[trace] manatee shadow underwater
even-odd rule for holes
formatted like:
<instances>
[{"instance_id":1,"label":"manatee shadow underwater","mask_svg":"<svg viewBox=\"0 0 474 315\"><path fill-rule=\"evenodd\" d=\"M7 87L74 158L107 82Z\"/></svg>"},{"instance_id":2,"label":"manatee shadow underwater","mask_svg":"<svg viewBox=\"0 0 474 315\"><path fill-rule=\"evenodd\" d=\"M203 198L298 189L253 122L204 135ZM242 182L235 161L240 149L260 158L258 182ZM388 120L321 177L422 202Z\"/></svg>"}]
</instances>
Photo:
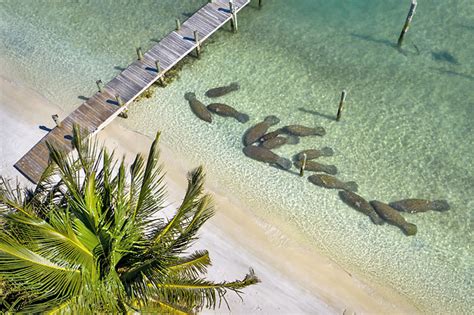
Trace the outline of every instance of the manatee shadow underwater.
<instances>
[{"instance_id":1,"label":"manatee shadow underwater","mask_svg":"<svg viewBox=\"0 0 474 315\"><path fill-rule=\"evenodd\" d=\"M452 55L449 51L443 50L445 51L432 51L431 53L432 57L435 61L442 62L446 62L455 65L460 65L460 64L456 57Z\"/></svg>"}]
</instances>

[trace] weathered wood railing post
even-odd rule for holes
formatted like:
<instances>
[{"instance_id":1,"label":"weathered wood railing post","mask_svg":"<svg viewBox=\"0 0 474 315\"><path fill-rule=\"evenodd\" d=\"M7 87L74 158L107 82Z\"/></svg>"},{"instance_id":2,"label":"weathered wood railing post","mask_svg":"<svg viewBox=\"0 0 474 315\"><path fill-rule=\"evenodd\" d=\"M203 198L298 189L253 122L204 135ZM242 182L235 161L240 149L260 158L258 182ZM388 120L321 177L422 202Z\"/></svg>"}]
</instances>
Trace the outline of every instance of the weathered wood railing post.
<instances>
[{"instance_id":1,"label":"weathered wood railing post","mask_svg":"<svg viewBox=\"0 0 474 315\"><path fill-rule=\"evenodd\" d=\"M123 107L124 107L124 103L122 99L119 94L115 94L115 97L118 104L120 108ZM128 110L129 109L125 108L118 114L119 117L124 118L128 118Z\"/></svg>"},{"instance_id":2,"label":"weathered wood railing post","mask_svg":"<svg viewBox=\"0 0 474 315\"><path fill-rule=\"evenodd\" d=\"M161 72L161 67L158 59L157 61L156 59L155 63L157 74L158 75L156 76L160 76ZM164 85L164 80L163 75L160 77L159 78L159 80L162 85Z\"/></svg>"},{"instance_id":3,"label":"weathered wood railing post","mask_svg":"<svg viewBox=\"0 0 474 315\"><path fill-rule=\"evenodd\" d=\"M237 15L234 8L234 3L232 1L229 1L229 10L232 16L231 21L231 26L234 33L238 31L238 26Z\"/></svg>"},{"instance_id":4,"label":"weathered wood railing post","mask_svg":"<svg viewBox=\"0 0 474 315\"><path fill-rule=\"evenodd\" d=\"M194 40L197 45L196 48L196 54L198 58L200 57L201 47L200 48L201 43L200 45L199 35L197 30L195 30L194 33Z\"/></svg>"},{"instance_id":5,"label":"weathered wood railing post","mask_svg":"<svg viewBox=\"0 0 474 315\"><path fill-rule=\"evenodd\" d=\"M262 5L262 0L259 0L258 3L258 8L261 9Z\"/></svg>"},{"instance_id":6,"label":"weathered wood railing post","mask_svg":"<svg viewBox=\"0 0 474 315\"><path fill-rule=\"evenodd\" d=\"M119 94L115 94L115 98L118 105L121 107L124 105L123 101Z\"/></svg>"},{"instance_id":7,"label":"weathered wood railing post","mask_svg":"<svg viewBox=\"0 0 474 315\"><path fill-rule=\"evenodd\" d=\"M342 114L344 104L346 96L346 90L343 90L342 92L340 101L336 118L336 121L339 121Z\"/></svg>"},{"instance_id":8,"label":"weathered wood railing post","mask_svg":"<svg viewBox=\"0 0 474 315\"><path fill-rule=\"evenodd\" d=\"M176 23L176 31L179 31L181 28L181 23L179 19L175 19Z\"/></svg>"},{"instance_id":9,"label":"weathered wood railing post","mask_svg":"<svg viewBox=\"0 0 474 315\"><path fill-rule=\"evenodd\" d=\"M60 120L59 119L59 115L57 114L55 114L51 116L57 127L60 128L62 125Z\"/></svg>"},{"instance_id":10,"label":"weathered wood railing post","mask_svg":"<svg viewBox=\"0 0 474 315\"><path fill-rule=\"evenodd\" d=\"M102 79L101 81L100 79L96 81L96 84L99 92L101 93L103 92L102 87Z\"/></svg>"},{"instance_id":11,"label":"weathered wood railing post","mask_svg":"<svg viewBox=\"0 0 474 315\"><path fill-rule=\"evenodd\" d=\"M409 11L404 25L398 40L397 46L399 47L397 48L401 48L403 40L405 35L408 30L412 20L415 13L416 8L417 4L417 0L411 0L411 3Z\"/></svg>"},{"instance_id":12,"label":"weathered wood railing post","mask_svg":"<svg viewBox=\"0 0 474 315\"><path fill-rule=\"evenodd\" d=\"M136 49L138 60L141 60L139 61L143 60L143 53L141 47L139 47Z\"/></svg>"},{"instance_id":13,"label":"weathered wood railing post","mask_svg":"<svg viewBox=\"0 0 474 315\"><path fill-rule=\"evenodd\" d=\"M307 159L307 155L305 152L303 155L303 159L301 164L299 176L302 177L304 176L304 172L306 165Z\"/></svg>"}]
</instances>

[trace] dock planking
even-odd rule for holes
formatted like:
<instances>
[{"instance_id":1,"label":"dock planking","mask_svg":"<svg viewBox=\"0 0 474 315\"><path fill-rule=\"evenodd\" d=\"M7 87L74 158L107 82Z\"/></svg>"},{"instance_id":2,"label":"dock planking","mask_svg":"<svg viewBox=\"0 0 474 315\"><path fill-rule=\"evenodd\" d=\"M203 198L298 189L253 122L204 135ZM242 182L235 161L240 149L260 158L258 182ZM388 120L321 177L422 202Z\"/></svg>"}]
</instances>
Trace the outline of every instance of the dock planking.
<instances>
[{"instance_id":1,"label":"dock planking","mask_svg":"<svg viewBox=\"0 0 474 315\"><path fill-rule=\"evenodd\" d=\"M102 87L102 92L98 92L82 104L61 121L61 127L55 127L21 158L13 166L23 175L34 183L38 182L49 161L49 156L46 143L51 144L67 153L72 150L71 139L73 125L77 124L88 131L92 135L101 130L123 111L127 108L129 104L169 70L215 32L232 19L228 0L216 0L206 4L184 22L179 30L172 31L151 48L143 54L143 59L135 61ZM250 0L233 0L235 14L251 2ZM116 96L118 94L123 102L123 106L117 105ZM195 30L199 36L199 43L194 40ZM160 71L158 74L155 61L160 63Z\"/></svg>"}]
</instances>

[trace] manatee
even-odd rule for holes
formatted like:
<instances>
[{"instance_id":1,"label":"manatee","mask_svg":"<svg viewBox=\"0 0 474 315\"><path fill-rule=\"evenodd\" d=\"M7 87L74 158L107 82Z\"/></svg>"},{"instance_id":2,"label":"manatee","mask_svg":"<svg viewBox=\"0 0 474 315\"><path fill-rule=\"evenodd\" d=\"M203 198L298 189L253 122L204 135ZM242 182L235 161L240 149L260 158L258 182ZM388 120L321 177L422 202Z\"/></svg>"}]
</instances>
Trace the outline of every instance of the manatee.
<instances>
[{"instance_id":1,"label":"manatee","mask_svg":"<svg viewBox=\"0 0 474 315\"><path fill-rule=\"evenodd\" d=\"M352 181L347 182L343 182L332 176L324 174L314 174L310 176L309 175L308 179L311 183L315 184L315 185L330 189L340 189L352 191L356 192L358 189L358 184Z\"/></svg>"},{"instance_id":2,"label":"manatee","mask_svg":"<svg viewBox=\"0 0 474 315\"><path fill-rule=\"evenodd\" d=\"M255 160L271 164L275 164L286 170L290 169L292 165L290 160L279 156L268 149L256 146L251 145L244 147L243 151L246 156Z\"/></svg>"},{"instance_id":3,"label":"manatee","mask_svg":"<svg viewBox=\"0 0 474 315\"><path fill-rule=\"evenodd\" d=\"M323 127L313 127L315 128L298 125L290 125L288 126L283 127L283 130L287 133L296 136L309 136L314 135L323 136L327 133Z\"/></svg>"},{"instance_id":4,"label":"manatee","mask_svg":"<svg viewBox=\"0 0 474 315\"><path fill-rule=\"evenodd\" d=\"M231 92L239 90L240 88L239 84L234 82L234 83L229 84L228 86L224 86L213 88L209 90L205 93L206 96L211 98L218 97L225 95Z\"/></svg>"},{"instance_id":5,"label":"manatee","mask_svg":"<svg viewBox=\"0 0 474 315\"><path fill-rule=\"evenodd\" d=\"M413 224L408 222L401 216L399 212L387 204L374 200L369 202L378 214L382 218L389 223L398 227L403 230L405 234L409 236L417 234L417 226Z\"/></svg>"},{"instance_id":6,"label":"manatee","mask_svg":"<svg viewBox=\"0 0 474 315\"><path fill-rule=\"evenodd\" d=\"M336 175L338 171L336 166L332 165L328 165L315 162L316 161L307 160L305 167L305 170L316 172L322 172L333 175ZM299 169L301 168L302 164L302 160L300 161L295 161L294 165Z\"/></svg>"},{"instance_id":7,"label":"manatee","mask_svg":"<svg viewBox=\"0 0 474 315\"><path fill-rule=\"evenodd\" d=\"M247 130L245 133L243 141L244 145L247 146L255 142L261 138L267 131L270 127L274 125L279 123L281 121L275 116L271 115L266 117L263 122L258 123Z\"/></svg>"},{"instance_id":8,"label":"manatee","mask_svg":"<svg viewBox=\"0 0 474 315\"><path fill-rule=\"evenodd\" d=\"M373 207L365 199L358 195L353 192L345 190L341 190L339 193L340 199L345 203L351 207L364 214L370 217L370 218L374 224L380 225L384 223L383 219L379 216Z\"/></svg>"},{"instance_id":9,"label":"manatee","mask_svg":"<svg viewBox=\"0 0 474 315\"><path fill-rule=\"evenodd\" d=\"M246 123L249 119L249 117L247 114L241 113L236 110L232 107L228 105L220 103L212 103L207 106L207 109L212 112L213 112L218 115L224 117L232 117L242 123Z\"/></svg>"},{"instance_id":10,"label":"manatee","mask_svg":"<svg viewBox=\"0 0 474 315\"><path fill-rule=\"evenodd\" d=\"M437 211L446 211L450 209L449 203L445 200L434 200L434 201L419 199L407 199L389 203L391 207L399 211L402 211L412 213L425 212L430 210Z\"/></svg>"},{"instance_id":11,"label":"manatee","mask_svg":"<svg viewBox=\"0 0 474 315\"><path fill-rule=\"evenodd\" d=\"M260 142L264 142L268 140L270 140L282 134L284 134L284 132L281 128L279 129L275 129L277 130L264 134L259 140Z\"/></svg>"},{"instance_id":12,"label":"manatee","mask_svg":"<svg viewBox=\"0 0 474 315\"><path fill-rule=\"evenodd\" d=\"M324 147L320 149L311 149L305 150L301 152L294 156L294 160L297 161L303 160L303 157L305 153L308 161L309 160L318 158L322 156L333 156L334 152L332 148L328 147Z\"/></svg>"},{"instance_id":13,"label":"manatee","mask_svg":"<svg viewBox=\"0 0 474 315\"><path fill-rule=\"evenodd\" d=\"M294 136L289 136L285 137L281 136L277 136L277 137L267 140L261 143L261 146L268 149L273 149L278 148L286 144L298 144L299 142L299 138Z\"/></svg>"},{"instance_id":14,"label":"manatee","mask_svg":"<svg viewBox=\"0 0 474 315\"><path fill-rule=\"evenodd\" d=\"M199 101L196 97L195 93L191 92L187 92L184 97L188 101L192 110L197 117L205 121L210 123L212 122L212 118L211 114L203 103Z\"/></svg>"}]
</instances>

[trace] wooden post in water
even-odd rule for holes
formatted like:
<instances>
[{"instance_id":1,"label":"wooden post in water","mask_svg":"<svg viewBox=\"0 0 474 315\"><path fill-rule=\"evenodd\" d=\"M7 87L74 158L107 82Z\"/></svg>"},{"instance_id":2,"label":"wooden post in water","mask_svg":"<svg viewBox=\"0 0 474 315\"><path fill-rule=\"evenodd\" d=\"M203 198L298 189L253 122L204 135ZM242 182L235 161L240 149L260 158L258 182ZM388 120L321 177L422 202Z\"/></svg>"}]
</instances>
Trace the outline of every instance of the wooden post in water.
<instances>
[{"instance_id":1,"label":"wooden post in water","mask_svg":"<svg viewBox=\"0 0 474 315\"><path fill-rule=\"evenodd\" d=\"M119 94L115 94L115 98L117 102L120 107L124 105L123 101L120 96Z\"/></svg>"},{"instance_id":2,"label":"wooden post in water","mask_svg":"<svg viewBox=\"0 0 474 315\"><path fill-rule=\"evenodd\" d=\"M412 20L415 13L416 8L417 4L417 0L411 0L411 5L404 25L398 40L397 46L398 44L398 48L401 48L403 40L405 35L408 30Z\"/></svg>"},{"instance_id":3,"label":"wooden post in water","mask_svg":"<svg viewBox=\"0 0 474 315\"><path fill-rule=\"evenodd\" d=\"M299 176L302 177L304 176L304 172L306 165L307 159L307 155L305 152L303 155L303 160L301 165L300 170Z\"/></svg>"},{"instance_id":4,"label":"wooden post in water","mask_svg":"<svg viewBox=\"0 0 474 315\"><path fill-rule=\"evenodd\" d=\"M336 121L339 121L343 110L344 103L346 96L346 91L344 90L343 89L340 101L336 118Z\"/></svg>"},{"instance_id":5,"label":"wooden post in water","mask_svg":"<svg viewBox=\"0 0 474 315\"><path fill-rule=\"evenodd\" d=\"M179 19L175 19L176 23L176 31L179 31L181 28L181 23Z\"/></svg>"},{"instance_id":6,"label":"wooden post in water","mask_svg":"<svg viewBox=\"0 0 474 315\"><path fill-rule=\"evenodd\" d=\"M160 60L156 60L155 63L157 74L157 76L159 76L161 72L161 69L159 61ZM159 79L160 82L163 86L164 84L164 80L162 75Z\"/></svg>"},{"instance_id":7,"label":"wooden post in water","mask_svg":"<svg viewBox=\"0 0 474 315\"><path fill-rule=\"evenodd\" d=\"M100 79L96 81L96 86L97 84L98 90L101 94L103 90L102 89L102 85L101 87L102 83L102 79L101 81Z\"/></svg>"},{"instance_id":8,"label":"wooden post in water","mask_svg":"<svg viewBox=\"0 0 474 315\"><path fill-rule=\"evenodd\" d=\"M57 127L60 128L61 126L61 122L59 120L59 115L57 114L55 114L51 116Z\"/></svg>"},{"instance_id":9,"label":"wooden post in water","mask_svg":"<svg viewBox=\"0 0 474 315\"><path fill-rule=\"evenodd\" d=\"M200 53L201 49L200 44L199 35L197 30L195 30L194 33L194 40L197 45L196 48L196 54L198 58L200 57Z\"/></svg>"},{"instance_id":10,"label":"wooden post in water","mask_svg":"<svg viewBox=\"0 0 474 315\"><path fill-rule=\"evenodd\" d=\"M261 9L262 5L262 0L259 0L258 3L258 8Z\"/></svg>"},{"instance_id":11,"label":"wooden post in water","mask_svg":"<svg viewBox=\"0 0 474 315\"><path fill-rule=\"evenodd\" d=\"M138 60L141 60L139 61L143 60L143 55L141 47L138 47L136 50L138 58Z\"/></svg>"},{"instance_id":12,"label":"wooden post in water","mask_svg":"<svg viewBox=\"0 0 474 315\"><path fill-rule=\"evenodd\" d=\"M232 16L231 23L231 27L234 33L238 31L238 28L237 15L235 12L234 5L232 1L229 1L229 10Z\"/></svg>"}]
</instances>

